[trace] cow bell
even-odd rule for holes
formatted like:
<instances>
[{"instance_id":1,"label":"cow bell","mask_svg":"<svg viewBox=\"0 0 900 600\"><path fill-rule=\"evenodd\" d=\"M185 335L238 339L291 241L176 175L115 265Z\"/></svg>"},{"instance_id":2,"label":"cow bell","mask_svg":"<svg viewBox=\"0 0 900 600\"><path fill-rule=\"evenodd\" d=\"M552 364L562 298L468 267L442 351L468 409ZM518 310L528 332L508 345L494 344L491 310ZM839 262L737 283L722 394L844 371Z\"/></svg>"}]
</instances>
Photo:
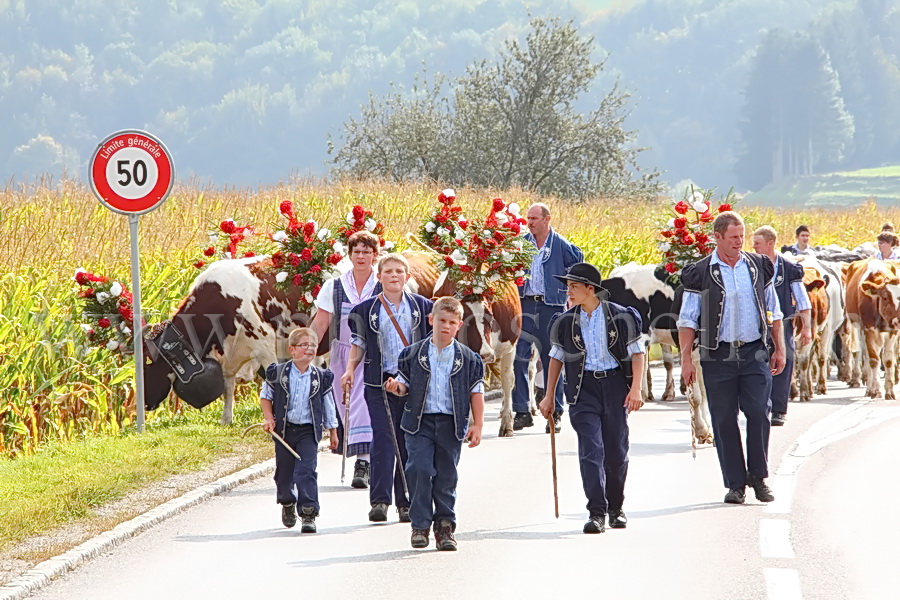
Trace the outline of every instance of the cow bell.
<instances>
[{"instance_id":1,"label":"cow bell","mask_svg":"<svg viewBox=\"0 0 900 600\"><path fill-rule=\"evenodd\" d=\"M182 382L177 376L173 384L175 393L188 404L199 409L207 406L225 393L225 383L222 368L219 362L211 358L204 358L202 362L203 368L192 376L188 382Z\"/></svg>"}]
</instances>

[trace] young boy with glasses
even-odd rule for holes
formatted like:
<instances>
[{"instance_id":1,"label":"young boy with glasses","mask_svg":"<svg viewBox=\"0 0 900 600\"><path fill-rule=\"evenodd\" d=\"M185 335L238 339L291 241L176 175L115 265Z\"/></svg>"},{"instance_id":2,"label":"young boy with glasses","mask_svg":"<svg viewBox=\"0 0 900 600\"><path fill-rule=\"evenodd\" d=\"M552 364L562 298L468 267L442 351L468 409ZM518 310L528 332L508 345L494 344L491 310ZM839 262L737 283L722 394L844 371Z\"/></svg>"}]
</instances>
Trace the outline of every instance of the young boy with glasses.
<instances>
[{"instance_id":1,"label":"young boy with glasses","mask_svg":"<svg viewBox=\"0 0 900 600\"><path fill-rule=\"evenodd\" d=\"M309 328L296 328L288 336L288 347L292 360L270 365L266 371L266 378L260 394L260 403L264 418L263 430L278 435L300 456L300 461L278 441L274 439L276 467L274 478L276 485L277 502L282 505L282 524L289 528L295 527L298 511L302 519L301 533L316 533L315 519L319 512L317 477L317 455L323 427L329 431L331 449L338 446L337 423L332 389L334 376L331 371L313 366L310 362L315 358L318 341L316 334Z\"/></svg>"}]
</instances>

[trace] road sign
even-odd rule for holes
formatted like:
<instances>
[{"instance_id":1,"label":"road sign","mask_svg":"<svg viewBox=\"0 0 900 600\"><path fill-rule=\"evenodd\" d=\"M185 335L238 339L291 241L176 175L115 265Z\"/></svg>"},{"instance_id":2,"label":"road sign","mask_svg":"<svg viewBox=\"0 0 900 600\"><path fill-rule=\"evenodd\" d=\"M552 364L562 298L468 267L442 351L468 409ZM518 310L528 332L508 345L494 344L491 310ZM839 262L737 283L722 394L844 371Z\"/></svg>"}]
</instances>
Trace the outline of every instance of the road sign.
<instances>
[{"instance_id":1,"label":"road sign","mask_svg":"<svg viewBox=\"0 0 900 600\"><path fill-rule=\"evenodd\" d=\"M97 147L89 163L89 176L91 187L100 202L116 213L130 215L139 215L152 211L164 202L174 184L174 168L171 154L160 140L147 132L136 130L122 130L110 135Z\"/></svg>"},{"instance_id":2,"label":"road sign","mask_svg":"<svg viewBox=\"0 0 900 600\"><path fill-rule=\"evenodd\" d=\"M112 211L128 216L131 242L131 256L133 319L132 325L135 366L136 427L140 433L144 427L143 352L141 295L139 264L138 231L139 216L155 209L165 201L174 183L174 166L169 151L159 139L146 132L138 130L122 130L108 136L96 149L89 163L89 178L92 190L100 202Z\"/></svg>"}]
</instances>

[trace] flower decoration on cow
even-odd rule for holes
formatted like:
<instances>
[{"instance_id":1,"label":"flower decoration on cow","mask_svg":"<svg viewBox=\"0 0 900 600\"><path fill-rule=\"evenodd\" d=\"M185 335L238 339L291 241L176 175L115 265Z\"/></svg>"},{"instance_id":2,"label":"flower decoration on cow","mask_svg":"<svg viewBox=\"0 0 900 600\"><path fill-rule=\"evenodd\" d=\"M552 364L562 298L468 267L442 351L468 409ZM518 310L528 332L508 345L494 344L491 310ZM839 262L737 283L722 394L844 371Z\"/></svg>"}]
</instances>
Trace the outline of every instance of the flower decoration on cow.
<instances>
[{"instance_id":1,"label":"flower decoration on cow","mask_svg":"<svg viewBox=\"0 0 900 600\"><path fill-rule=\"evenodd\" d=\"M449 255L454 251L465 246L469 223L462 214L462 207L456 204L456 195L454 189L445 189L438 196L439 205L427 220L423 222L418 233L419 239L428 247L442 255Z\"/></svg>"},{"instance_id":2,"label":"flower decoration on cow","mask_svg":"<svg viewBox=\"0 0 900 600\"><path fill-rule=\"evenodd\" d=\"M235 223L233 219L226 219L221 222L216 230L209 234L210 245L203 250L203 258L192 264L196 268L202 268L217 258L231 259L239 257L238 246L249 236L255 233L251 225L240 226ZM241 253L240 258L252 257L256 255L254 251L248 250ZM216 244L223 243L221 249L217 250Z\"/></svg>"},{"instance_id":3,"label":"flower decoration on cow","mask_svg":"<svg viewBox=\"0 0 900 600\"><path fill-rule=\"evenodd\" d=\"M667 282L676 287L680 282L680 275L683 268L689 264L703 258L712 252L715 246L712 227L716 214L730 210L735 200L733 192L729 191L724 200L717 204L713 201L713 190L704 190L691 187L685 193L683 198L674 203L671 209L675 213L661 229L660 234L662 238L658 244L665 260L661 268L665 270Z\"/></svg>"},{"instance_id":4,"label":"flower decoration on cow","mask_svg":"<svg viewBox=\"0 0 900 600\"><path fill-rule=\"evenodd\" d=\"M452 251L443 255L440 266L455 283L460 296L464 301L481 299L492 301L500 285L507 282L519 285L524 283L525 271L535 252L534 247L521 238L526 221L520 216L518 204L507 205L501 198L494 198L487 216L482 223L466 223L465 234L460 243L454 242Z\"/></svg>"},{"instance_id":5,"label":"flower decoration on cow","mask_svg":"<svg viewBox=\"0 0 900 600\"><path fill-rule=\"evenodd\" d=\"M386 241L383 236L385 229L383 224L375 218L373 211L365 208L359 204L353 206L346 216L344 224L338 227L335 232L336 240L339 248L346 252L349 239L356 232L365 230L370 232L378 238L381 249L388 252L394 248L394 242Z\"/></svg>"},{"instance_id":6,"label":"flower decoration on cow","mask_svg":"<svg viewBox=\"0 0 900 600\"><path fill-rule=\"evenodd\" d=\"M329 237L330 233L327 228L320 228L315 221L300 221L295 215L293 203L289 201L282 201L279 208L281 213L288 221L286 228L272 235L271 239L281 246L271 257L277 286L291 290L300 290L300 308L310 310L325 280L335 276L337 272L335 266L344 257L344 251L336 240Z\"/></svg>"},{"instance_id":7,"label":"flower decoration on cow","mask_svg":"<svg viewBox=\"0 0 900 600\"><path fill-rule=\"evenodd\" d=\"M104 347L113 352L130 354L132 352L133 338L132 328L133 322L133 297L125 285L108 277L91 273L79 267L75 272L74 280L81 288L77 295L82 304L82 315L85 321L81 326L91 344Z\"/></svg>"}]
</instances>

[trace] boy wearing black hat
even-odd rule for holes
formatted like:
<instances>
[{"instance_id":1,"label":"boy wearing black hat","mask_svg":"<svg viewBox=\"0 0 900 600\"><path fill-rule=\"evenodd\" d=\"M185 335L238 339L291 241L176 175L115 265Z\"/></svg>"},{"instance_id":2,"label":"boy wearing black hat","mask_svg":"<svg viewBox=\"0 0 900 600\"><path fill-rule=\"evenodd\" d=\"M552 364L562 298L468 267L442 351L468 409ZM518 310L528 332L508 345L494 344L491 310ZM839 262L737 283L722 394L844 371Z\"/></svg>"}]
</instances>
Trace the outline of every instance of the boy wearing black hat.
<instances>
[{"instance_id":1,"label":"boy wearing black hat","mask_svg":"<svg viewBox=\"0 0 900 600\"><path fill-rule=\"evenodd\" d=\"M546 390L554 390L561 372L565 367L565 391L571 423L577 435L580 467L590 517L583 529L584 533L602 533L605 529L605 518L608 513L610 528L626 528L627 518L622 509L629 450L627 414L642 407L641 388L643 365L643 347L640 342L641 321L636 309L601 300L602 289L600 272L594 265L582 262L571 266L566 275L555 277L567 284L567 296L571 307L552 322L550 333L552 343ZM554 408L554 396L546 394L540 405L541 413L548 419Z\"/></svg>"}]
</instances>

